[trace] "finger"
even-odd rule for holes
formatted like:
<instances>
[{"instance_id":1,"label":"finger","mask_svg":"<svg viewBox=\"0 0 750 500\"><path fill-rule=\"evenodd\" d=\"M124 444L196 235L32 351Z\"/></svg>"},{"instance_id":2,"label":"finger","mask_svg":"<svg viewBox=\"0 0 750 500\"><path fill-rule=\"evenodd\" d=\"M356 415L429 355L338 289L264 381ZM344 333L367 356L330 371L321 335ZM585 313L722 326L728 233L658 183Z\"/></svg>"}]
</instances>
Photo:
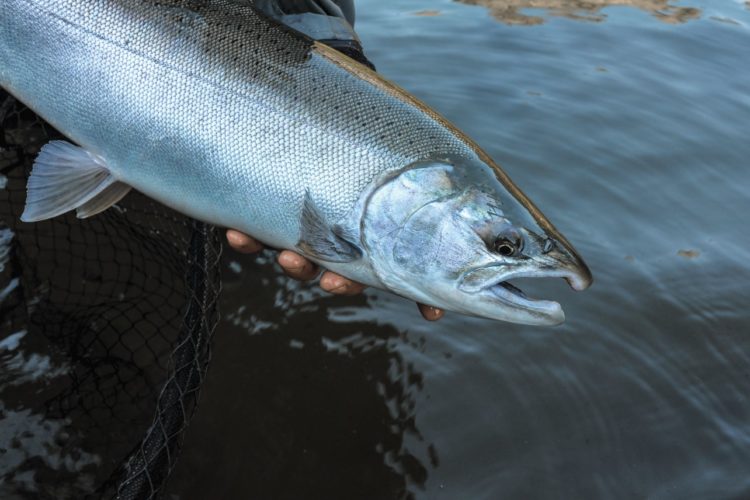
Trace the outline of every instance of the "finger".
<instances>
[{"instance_id":1,"label":"finger","mask_svg":"<svg viewBox=\"0 0 750 500\"><path fill-rule=\"evenodd\" d=\"M315 278L319 271L318 267L312 262L300 255L294 252L288 250L284 250L279 255L277 261L287 275L292 278L303 281L307 281Z\"/></svg>"},{"instance_id":2,"label":"finger","mask_svg":"<svg viewBox=\"0 0 750 500\"><path fill-rule=\"evenodd\" d=\"M436 321L440 319L444 316L444 310L435 307L422 304L418 303L418 307L422 315L426 320L431 321Z\"/></svg>"},{"instance_id":3,"label":"finger","mask_svg":"<svg viewBox=\"0 0 750 500\"><path fill-rule=\"evenodd\" d=\"M366 287L365 285L355 282L333 272L328 271L323 274L320 281L320 285L322 289L330 293L342 295L356 295L362 292Z\"/></svg>"},{"instance_id":4,"label":"finger","mask_svg":"<svg viewBox=\"0 0 750 500\"><path fill-rule=\"evenodd\" d=\"M263 245L259 242L250 236L235 230L229 229L226 234L227 240L230 246L234 249L239 252L248 254L253 253L257 253L263 249Z\"/></svg>"}]
</instances>

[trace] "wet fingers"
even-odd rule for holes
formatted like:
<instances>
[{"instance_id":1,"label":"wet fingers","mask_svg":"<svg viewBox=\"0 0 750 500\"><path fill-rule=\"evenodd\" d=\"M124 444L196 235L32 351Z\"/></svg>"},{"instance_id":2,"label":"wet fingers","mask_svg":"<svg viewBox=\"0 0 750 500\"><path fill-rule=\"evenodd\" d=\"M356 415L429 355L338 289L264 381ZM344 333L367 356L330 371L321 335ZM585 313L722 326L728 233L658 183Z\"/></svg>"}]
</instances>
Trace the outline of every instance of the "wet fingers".
<instances>
[{"instance_id":1,"label":"wet fingers","mask_svg":"<svg viewBox=\"0 0 750 500\"><path fill-rule=\"evenodd\" d=\"M235 250L241 253L251 254L252 253L257 253L263 249L263 245L252 237L238 231L230 229L231 230L227 230L226 237L229 245Z\"/></svg>"},{"instance_id":2,"label":"wet fingers","mask_svg":"<svg viewBox=\"0 0 750 500\"><path fill-rule=\"evenodd\" d=\"M328 271L323 274L320 281L320 285L322 289L330 293L342 295L356 295L362 292L366 287L365 285L355 282L337 274L329 271Z\"/></svg>"},{"instance_id":3,"label":"wet fingers","mask_svg":"<svg viewBox=\"0 0 750 500\"><path fill-rule=\"evenodd\" d=\"M422 315L426 320L431 321L436 321L440 319L444 316L444 310L432 306L424 305L426 304L417 303L418 307Z\"/></svg>"},{"instance_id":4,"label":"wet fingers","mask_svg":"<svg viewBox=\"0 0 750 500\"><path fill-rule=\"evenodd\" d=\"M318 267L312 262L300 255L292 251L284 250L279 255L277 261L287 275L292 278L303 281L308 281L314 279L317 275L319 271Z\"/></svg>"},{"instance_id":5,"label":"wet fingers","mask_svg":"<svg viewBox=\"0 0 750 500\"><path fill-rule=\"evenodd\" d=\"M277 261L287 276L300 281L308 281L314 279L319 273L319 267L301 255L285 249L279 254ZM320 281L321 288L330 293L341 295L356 295L362 292L367 286L348 279L335 273L326 271ZM264 248L262 244L250 236L238 231L229 229L226 234L227 241L232 248L239 252L249 254L259 252Z\"/></svg>"}]
</instances>

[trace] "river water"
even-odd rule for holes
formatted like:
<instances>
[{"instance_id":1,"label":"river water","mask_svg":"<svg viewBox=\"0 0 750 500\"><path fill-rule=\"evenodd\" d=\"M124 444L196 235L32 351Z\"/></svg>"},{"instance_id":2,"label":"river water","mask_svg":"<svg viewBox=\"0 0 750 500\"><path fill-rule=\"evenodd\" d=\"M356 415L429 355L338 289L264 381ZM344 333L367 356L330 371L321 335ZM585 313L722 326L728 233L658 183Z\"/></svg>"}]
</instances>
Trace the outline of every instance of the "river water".
<instances>
[{"instance_id":1,"label":"river water","mask_svg":"<svg viewBox=\"0 0 750 500\"><path fill-rule=\"evenodd\" d=\"M413 303L375 290L353 298L330 297L313 286L281 277L270 253L257 258L225 252L222 316L209 375L180 460L166 489L165 498L187 500L214 498L313 499L537 499L565 498L750 499L750 233L750 57L750 5L739 1L592 0L584 3L556 0L358 0L358 29L369 57L383 74L438 110L487 150L579 250L591 268L596 282L590 290L576 294L562 282L522 284L534 295L561 301L568 321L556 328L526 327L448 314L438 323L423 322ZM99 458L83 454L77 461L97 465ZM11 350L18 336L0 346Z\"/></svg>"},{"instance_id":2,"label":"river water","mask_svg":"<svg viewBox=\"0 0 750 500\"><path fill-rule=\"evenodd\" d=\"M270 266L229 253L223 322L207 387L169 491L176 498L397 498L411 495L422 499L583 498L715 499L750 498L750 171L750 6L734 1L668 3L656 0L590 2L487 0L360 0L357 26L368 54L380 72L434 107L480 143L578 248L596 276L593 288L577 294L561 283L534 286L535 295L559 298L569 320L557 329L517 326L449 314L435 325L422 321L412 303L378 291L353 299L333 298L278 277Z\"/></svg>"}]
</instances>

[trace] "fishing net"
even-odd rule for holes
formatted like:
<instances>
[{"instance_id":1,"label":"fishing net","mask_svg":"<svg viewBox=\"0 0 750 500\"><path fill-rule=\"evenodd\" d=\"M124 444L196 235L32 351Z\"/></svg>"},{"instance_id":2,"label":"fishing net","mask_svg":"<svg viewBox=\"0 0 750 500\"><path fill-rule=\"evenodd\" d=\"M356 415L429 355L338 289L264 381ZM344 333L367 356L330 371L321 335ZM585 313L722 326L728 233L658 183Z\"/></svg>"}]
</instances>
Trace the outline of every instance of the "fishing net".
<instances>
[{"instance_id":1,"label":"fishing net","mask_svg":"<svg viewBox=\"0 0 750 500\"><path fill-rule=\"evenodd\" d=\"M415 396L422 388L421 376L400 353L406 337L395 328L349 317L353 307L365 308L364 297L323 297L318 290L281 277L270 256L246 262L247 283L268 283L266 292L253 294L253 307L247 307L233 261L218 266L220 243L216 230L180 215L134 192L116 206L90 219L78 220L71 214L31 225L18 221L24 205L26 180L35 154L44 143L60 135L7 94L0 93L0 292L0 499L78 499L225 498L300 498L414 498L409 489L423 487L427 474L426 463L437 467L437 452L422 439L415 422ZM221 267L229 270L224 283L235 292L224 299L227 312L218 346L224 345L222 362L213 367L202 410L220 422L213 428L191 420L210 358ZM188 424L192 441L170 480ZM423 339L411 349L423 350Z\"/></svg>"},{"instance_id":2,"label":"fishing net","mask_svg":"<svg viewBox=\"0 0 750 500\"><path fill-rule=\"evenodd\" d=\"M84 221L71 214L35 224L20 223L25 197L25 185L34 157L43 144L60 135L8 94L0 92L0 274L0 498L119 498L125 500L154 498L174 466L184 432L192 416L210 358L211 335L217 323L220 242L217 229L174 212L134 192L108 211Z\"/></svg>"},{"instance_id":3,"label":"fishing net","mask_svg":"<svg viewBox=\"0 0 750 500\"><path fill-rule=\"evenodd\" d=\"M220 242L218 229L183 216L135 192L104 213L83 221L70 214L35 224L21 223L26 183L35 156L44 144L62 135L0 89L0 444L0 499L97 499L148 500L170 491L167 484L196 405L210 359L213 332L218 322L217 303L220 285ZM312 497L381 498L412 498L408 485L423 488L427 469L405 446L407 439L422 441L414 423L413 391L422 387L419 377L392 344L402 337L394 330L381 327L374 336L361 336L370 324L341 323L307 345L304 358L293 361L298 371L280 371L268 378L267 353L280 348L279 357L300 356L295 332L309 330L312 322L328 321L327 308L294 308L287 300L300 295L294 283L283 301L273 292L260 305L263 311L284 310L283 317L252 318L253 325L285 325L273 338L253 337L259 356L242 362L258 371L255 379L276 378L271 395L266 384L246 384L243 399L266 401L250 415L239 414L256 454L242 453L247 466L240 473L263 498L285 490L288 481L278 473L281 463L297 471L297 489ZM330 45L371 67L355 40L326 40ZM199 498L210 498L193 481L194 475L178 471L175 476ZM352 387L345 399L330 392L327 387L344 379ZM278 392L296 394L302 381L308 381L303 398L287 398L281 407ZM327 441L348 443L349 455L328 447ZM318 480L333 468L343 472L324 482ZM424 454L435 467L437 458L431 446ZM192 456L192 470L208 468ZM237 375L230 373L224 386L233 386ZM278 276L277 271L266 265L269 275ZM316 422L314 431L309 431L308 420ZM280 422L287 422L280 440ZM351 398L357 398L355 418ZM239 320L229 314L229 325ZM300 370L316 374L300 376ZM300 497L296 492L281 497Z\"/></svg>"}]
</instances>

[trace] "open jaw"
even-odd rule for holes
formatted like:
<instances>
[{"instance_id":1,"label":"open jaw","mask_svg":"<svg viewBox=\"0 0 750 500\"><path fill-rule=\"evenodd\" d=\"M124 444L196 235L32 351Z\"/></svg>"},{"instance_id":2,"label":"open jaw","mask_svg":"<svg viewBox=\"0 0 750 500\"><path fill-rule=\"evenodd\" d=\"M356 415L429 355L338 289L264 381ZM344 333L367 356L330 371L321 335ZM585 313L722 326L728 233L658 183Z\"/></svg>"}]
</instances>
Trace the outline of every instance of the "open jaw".
<instances>
[{"instance_id":1,"label":"open jaw","mask_svg":"<svg viewBox=\"0 0 750 500\"><path fill-rule=\"evenodd\" d=\"M492 297L509 306L526 310L531 314L535 316L539 316L540 320L554 324L562 323L565 318L564 313L559 303L554 301L534 299L529 297L518 287L508 281L502 281L485 288L485 295L489 293Z\"/></svg>"},{"instance_id":2,"label":"open jaw","mask_svg":"<svg viewBox=\"0 0 750 500\"><path fill-rule=\"evenodd\" d=\"M483 316L519 323L538 325L556 325L564 322L565 316L560 304L554 301L537 299L530 297L509 280L520 278L564 278L569 281L575 278L572 272L562 269L518 269L510 271L503 265L491 265L471 270L464 275L459 286L460 290L472 296L471 302L477 303L477 298Z\"/></svg>"}]
</instances>

